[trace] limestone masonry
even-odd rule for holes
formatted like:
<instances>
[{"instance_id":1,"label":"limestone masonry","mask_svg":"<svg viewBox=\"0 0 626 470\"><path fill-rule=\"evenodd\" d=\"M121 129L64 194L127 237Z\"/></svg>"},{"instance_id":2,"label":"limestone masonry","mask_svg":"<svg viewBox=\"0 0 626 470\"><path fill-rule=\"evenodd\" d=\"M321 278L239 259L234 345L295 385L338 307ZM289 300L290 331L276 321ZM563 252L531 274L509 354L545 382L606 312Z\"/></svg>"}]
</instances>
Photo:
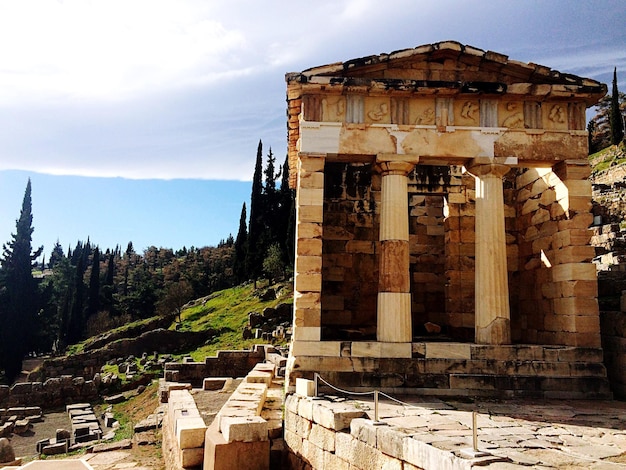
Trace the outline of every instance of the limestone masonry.
<instances>
[{"instance_id":1,"label":"limestone masonry","mask_svg":"<svg viewBox=\"0 0 626 470\"><path fill-rule=\"evenodd\" d=\"M610 396L602 359L594 250L590 243L592 217L585 110L606 94L606 86L594 80L561 73L544 66L513 61L506 56L450 41L313 68L286 76L287 87L290 182L297 192L294 328L288 368L288 386L292 391L297 377L311 378L316 371L336 385L361 389L382 388L414 393L463 393L471 395L580 397L599 398Z\"/></svg>"}]
</instances>

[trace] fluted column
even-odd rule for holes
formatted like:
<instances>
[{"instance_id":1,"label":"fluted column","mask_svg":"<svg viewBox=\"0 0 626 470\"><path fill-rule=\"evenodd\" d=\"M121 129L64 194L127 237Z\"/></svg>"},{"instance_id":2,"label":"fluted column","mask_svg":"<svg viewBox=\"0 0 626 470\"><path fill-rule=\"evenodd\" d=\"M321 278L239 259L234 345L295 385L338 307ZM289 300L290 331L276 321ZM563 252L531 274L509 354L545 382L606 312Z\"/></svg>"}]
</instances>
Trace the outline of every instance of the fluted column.
<instances>
[{"instance_id":1,"label":"fluted column","mask_svg":"<svg viewBox=\"0 0 626 470\"><path fill-rule=\"evenodd\" d=\"M411 342L412 338L409 258L408 187L408 174L415 164L405 161L379 159L377 167L382 175L381 186L380 244L379 289L377 303L377 341L382 342Z\"/></svg>"},{"instance_id":2,"label":"fluted column","mask_svg":"<svg viewBox=\"0 0 626 470\"><path fill-rule=\"evenodd\" d=\"M476 207L475 230L476 239L475 260L475 342L481 344L511 344L509 295L508 284L502 177L510 170L510 166L494 163L486 164L475 164L468 166L468 171L476 178Z\"/></svg>"}]
</instances>

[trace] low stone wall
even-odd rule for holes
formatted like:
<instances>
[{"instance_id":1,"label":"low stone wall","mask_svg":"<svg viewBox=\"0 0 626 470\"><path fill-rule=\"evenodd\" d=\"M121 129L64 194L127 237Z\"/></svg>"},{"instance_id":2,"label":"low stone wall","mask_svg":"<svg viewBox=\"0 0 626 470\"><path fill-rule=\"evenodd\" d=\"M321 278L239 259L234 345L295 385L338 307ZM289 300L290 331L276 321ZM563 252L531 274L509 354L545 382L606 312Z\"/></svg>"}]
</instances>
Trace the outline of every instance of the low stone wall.
<instances>
[{"instance_id":1,"label":"low stone wall","mask_svg":"<svg viewBox=\"0 0 626 470\"><path fill-rule=\"evenodd\" d=\"M165 421L174 450L176 465L183 468L196 467L203 464L204 458L204 444L206 428L204 421L197 408L194 400L189 390L170 390L168 400L168 412Z\"/></svg>"},{"instance_id":2,"label":"low stone wall","mask_svg":"<svg viewBox=\"0 0 626 470\"><path fill-rule=\"evenodd\" d=\"M442 469L449 470L468 470L476 465L486 464L479 462L457 457L452 453L427 444L421 440L414 438L401 428L377 423L367 418L365 412L350 402L336 402L293 394L286 398L284 437L288 451L282 468L291 470L312 469L357 470L375 469L398 470Z\"/></svg>"},{"instance_id":3,"label":"low stone wall","mask_svg":"<svg viewBox=\"0 0 626 470\"><path fill-rule=\"evenodd\" d=\"M221 409L216 418L206 431L203 470L267 470L271 468L281 468L283 443L282 436L282 406L283 380L275 378L276 365L269 363L259 363L250 372ZM279 450L273 454L272 449Z\"/></svg>"},{"instance_id":4,"label":"low stone wall","mask_svg":"<svg viewBox=\"0 0 626 470\"><path fill-rule=\"evenodd\" d=\"M142 334L136 338L124 338L113 341L102 348L82 353L45 360L40 368L29 376L30 380L36 379L42 381L50 377L57 377L65 375L92 377L110 360L131 355L139 357L145 352L151 353L174 353L184 348L186 350L191 349L203 343L214 335L215 331L195 332L182 332L160 329L156 329Z\"/></svg>"},{"instance_id":5,"label":"low stone wall","mask_svg":"<svg viewBox=\"0 0 626 470\"><path fill-rule=\"evenodd\" d=\"M66 405L71 403L92 401L98 397L98 388L96 384L93 380L86 380L82 377L73 377L69 375L48 379L43 382L32 382L16 383L12 387L4 386L0 386L0 407L31 406L38 406L48 409Z\"/></svg>"},{"instance_id":6,"label":"low stone wall","mask_svg":"<svg viewBox=\"0 0 626 470\"><path fill-rule=\"evenodd\" d=\"M185 382L190 383L195 387L201 387L204 378L211 377L244 377L252 370L257 363L266 361L266 353L272 353L277 351L272 346L260 345L255 345L254 349L250 350L226 351L218 351L216 356L206 358L204 362L165 363L165 380L171 382Z\"/></svg>"}]
</instances>

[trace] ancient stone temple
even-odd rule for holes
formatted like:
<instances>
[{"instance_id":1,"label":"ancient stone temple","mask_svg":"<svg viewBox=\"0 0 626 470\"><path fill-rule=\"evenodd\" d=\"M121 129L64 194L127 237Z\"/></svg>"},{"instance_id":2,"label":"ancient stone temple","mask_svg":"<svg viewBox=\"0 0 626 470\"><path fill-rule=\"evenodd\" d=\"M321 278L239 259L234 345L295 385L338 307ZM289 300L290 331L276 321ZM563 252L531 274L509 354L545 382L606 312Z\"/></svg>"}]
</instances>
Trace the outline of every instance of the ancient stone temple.
<instances>
[{"instance_id":1,"label":"ancient stone temple","mask_svg":"<svg viewBox=\"0 0 626 470\"><path fill-rule=\"evenodd\" d=\"M592 223L585 111L607 93L604 84L454 42L442 42L287 74L290 183L297 191L294 327L288 370L291 387L297 377L311 378L315 371L335 385L357 388L401 389L415 393L450 393L512 396L606 397L610 395L602 362L596 276L588 228Z\"/></svg>"}]
</instances>

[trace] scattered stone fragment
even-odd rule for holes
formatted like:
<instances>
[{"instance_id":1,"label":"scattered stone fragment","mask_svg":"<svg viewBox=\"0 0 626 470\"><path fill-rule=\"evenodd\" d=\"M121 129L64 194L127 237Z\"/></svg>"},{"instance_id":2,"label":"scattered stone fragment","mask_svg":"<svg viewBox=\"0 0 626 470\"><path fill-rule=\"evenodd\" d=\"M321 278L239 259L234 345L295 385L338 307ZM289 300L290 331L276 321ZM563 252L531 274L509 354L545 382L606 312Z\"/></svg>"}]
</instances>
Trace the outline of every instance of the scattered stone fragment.
<instances>
[{"instance_id":1,"label":"scattered stone fragment","mask_svg":"<svg viewBox=\"0 0 626 470\"><path fill-rule=\"evenodd\" d=\"M29 431L31 426L30 423L29 419L23 419L15 422L13 433L21 435Z\"/></svg>"},{"instance_id":2,"label":"scattered stone fragment","mask_svg":"<svg viewBox=\"0 0 626 470\"><path fill-rule=\"evenodd\" d=\"M127 398L122 394L118 394L106 397L105 397L104 401L109 404L116 404L124 402Z\"/></svg>"},{"instance_id":3,"label":"scattered stone fragment","mask_svg":"<svg viewBox=\"0 0 626 470\"><path fill-rule=\"evenodd\" d=\"M41 453L45 455L56 455L63 454L68 452L68 441L63 441L63 442L51 444L44 446Z\"/></svg>"},{"instance_id":4,"label":"scattered stone fragment","mask_svg":"<svg viewBox=\"0 0 626 470\"><path fill-rule=\"evenodd\" d=\"M11 463L15 461L15 454L12 446L9 440L5 438L0 438L0 464Z\"/></svg>"},{"instance_id":5,"label":"scattered stone fragment","mask_svg":"<svg viewBox=\"0 0 626 470\"><path fill-rule=\"evenodd\" d=\"M110 443L103 443L94 445L92 449L93 453L113 451L116 450L128 449L132 447L132 441L129 439L124 439L119 441Z\"/></svg>"}]
</instances>

